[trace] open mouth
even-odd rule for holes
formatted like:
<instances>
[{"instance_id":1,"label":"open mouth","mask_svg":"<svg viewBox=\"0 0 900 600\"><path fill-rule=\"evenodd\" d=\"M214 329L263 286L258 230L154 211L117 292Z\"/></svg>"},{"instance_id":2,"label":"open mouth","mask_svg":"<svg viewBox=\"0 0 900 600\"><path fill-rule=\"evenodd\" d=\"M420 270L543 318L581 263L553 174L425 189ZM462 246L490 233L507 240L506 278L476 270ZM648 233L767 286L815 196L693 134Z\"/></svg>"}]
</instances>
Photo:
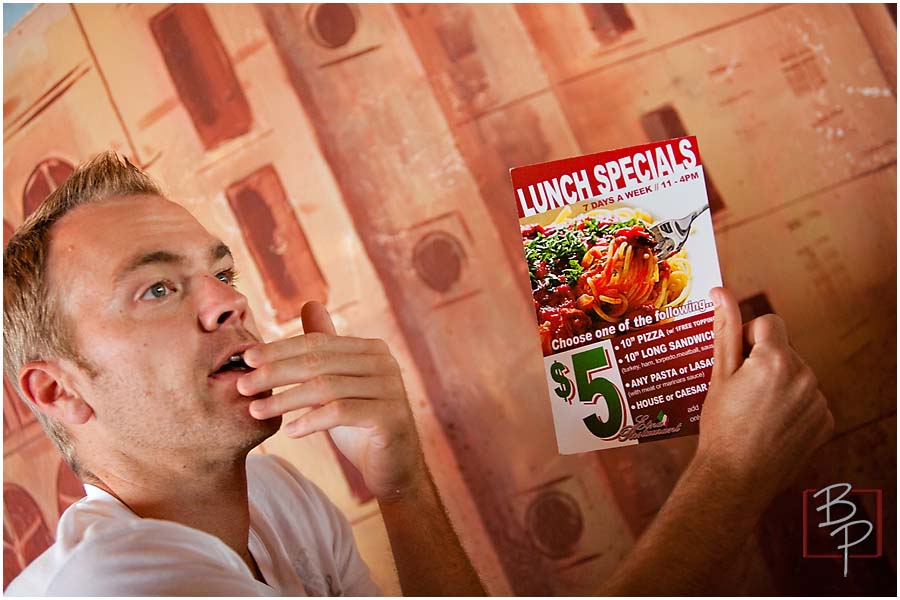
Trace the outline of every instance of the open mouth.
<instances>
[{"instance_id":1,"label":"open mouth","mask_svg":"<svg viewBox=\"0 0 900 600\"><path fill-rule=\"evenodd\" d=\"M243 359L243 353L239 353L231 356L215 371L210 376L215 376L230 372L248 372L254 370L246 364Z\"/></svg>"}]
</instances>

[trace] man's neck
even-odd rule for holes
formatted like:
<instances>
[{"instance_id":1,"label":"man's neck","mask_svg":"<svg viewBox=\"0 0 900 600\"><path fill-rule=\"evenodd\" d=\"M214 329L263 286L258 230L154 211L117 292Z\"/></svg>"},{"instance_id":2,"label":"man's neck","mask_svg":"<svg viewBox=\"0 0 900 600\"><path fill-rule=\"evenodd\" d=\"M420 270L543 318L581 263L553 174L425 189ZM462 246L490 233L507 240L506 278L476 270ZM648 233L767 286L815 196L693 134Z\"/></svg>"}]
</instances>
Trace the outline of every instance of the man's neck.
<instances>
[{"instance_id":1,"label":"man's neck","mask_svg":"<svg viewBox=\"0 0 900 600\"><path fill-rule=\"evenodd\" d=\"M173 521L211 534L219 538L239 555L257 579L263 579L248 547L250 522L245 457L230 463L187 464L183 461L173 463L155 462L151 465L135 463L129 460L127 465L116 465L115 470L94 470L96 480L88 481L116 497L139 517Z\"/></svg>"}]
</instances>

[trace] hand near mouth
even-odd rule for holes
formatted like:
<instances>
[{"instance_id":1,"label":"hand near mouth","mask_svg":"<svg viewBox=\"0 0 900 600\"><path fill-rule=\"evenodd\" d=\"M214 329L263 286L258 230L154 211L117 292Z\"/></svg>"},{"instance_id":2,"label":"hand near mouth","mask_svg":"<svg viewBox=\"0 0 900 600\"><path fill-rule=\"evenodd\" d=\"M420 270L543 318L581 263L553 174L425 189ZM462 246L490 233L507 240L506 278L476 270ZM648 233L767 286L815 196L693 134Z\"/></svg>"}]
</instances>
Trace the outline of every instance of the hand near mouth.
<instances>
[{"instance_id":1,"label":"hand near mouth","mask_svg":"<svg viewBox=\"0 0 900 600\"><path fill-rule=\"evenodd\" d=\"M281 386L295 386L264 399L257 399L250 403L250 414L260 420L278 416L304 407L310 410L286 426L287 435L296 439L320 431L329 431L340 451L360 470L371 492L380 500L403 494L423 471L423 462L414 423L398 365L384 340L337 336L329 314L320 302L308 302L300 312L305 334L253 347L244 353L243 360L254 370L242 376L237 383L237 390L247 397Z\"/></svg>"}]
</instances>

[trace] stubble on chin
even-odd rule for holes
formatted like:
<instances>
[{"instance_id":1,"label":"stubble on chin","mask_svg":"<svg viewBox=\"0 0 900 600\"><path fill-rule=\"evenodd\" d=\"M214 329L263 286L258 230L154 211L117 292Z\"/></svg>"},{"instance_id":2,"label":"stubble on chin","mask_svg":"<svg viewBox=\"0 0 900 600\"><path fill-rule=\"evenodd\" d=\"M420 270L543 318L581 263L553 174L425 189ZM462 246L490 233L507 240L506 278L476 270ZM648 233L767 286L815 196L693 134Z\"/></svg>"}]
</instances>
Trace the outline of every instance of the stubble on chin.
<instances>
[{"instance_id":1,"label":"stubble on chin","mask_svg":"<svg viewBox=\"0 0 900 600\"><path fill-rule=\"evenodd\" d=\"M258 426L252 431L248 433L243 443L238 444L237 454L245 456L252 450L277 433L281 426L283 419L282 415L264 420L258 422Z\"/></svg>"}]
</instances>

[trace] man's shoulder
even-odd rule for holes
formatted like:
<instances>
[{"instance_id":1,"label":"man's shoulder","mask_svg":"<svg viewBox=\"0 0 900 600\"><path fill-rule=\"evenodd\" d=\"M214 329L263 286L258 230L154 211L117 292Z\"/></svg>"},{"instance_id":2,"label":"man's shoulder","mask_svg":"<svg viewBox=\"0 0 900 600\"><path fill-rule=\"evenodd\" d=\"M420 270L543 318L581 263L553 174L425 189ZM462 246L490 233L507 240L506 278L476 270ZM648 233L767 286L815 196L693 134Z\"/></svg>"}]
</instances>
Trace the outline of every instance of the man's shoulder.
<instances>
[{"instance_id":1,"label":"man's shoulder","mask_svg":"<svg viewBox=\"0 0 900 600\"><path fill-rule=\"evenodd\" d=\"M55 571L55 566L59 561L56 555L58 548L54 543L23 569L10 583L4 591L4 596L30 596L45 595L47 586Z\"/></svg>"},{"instance_id":2,"label":"man's shoulder","mask_svg":"<svg viewBox=\"0 0 900 600\"><path fill-rule=\"evenodd\" d=\"M91 501L89 497L66 510L60 519L56 542L22 571L10 584L4 593L13 596L58 595L80 595L73 590L81 590L84 595L96 595L104 590L114 596L119 588L107 588L102 586L116 585L141 571L178 568L189 563L196 564L198 560L207 565L226 567L231 557L217 546L222 544L213 536L173 522L151 519L143 519L118 510L100 500Z\"/></svg>"},{"instance_id":3,"label":"man's shoulder","mask_svg":"<svg viewBox=\"0 0 900 600\"><path fill-rule=\"evenodd\" d=\"M126 511L122 511L111 501L98 492L93 494L88 490L88 495L68 507L61 515L56 530L54 543L28 565L14 578L5 591L5 595L44 595L55 576L74 554L85 548L92 548L103 543L107 534L113 535L127 534L129 522Z\"/></svg>"},{"instance_id":4,"label":"man's shoulder","mask_svg":"<svg viewBox=\"0 0 900 600\"><path fill-rule=\"evenodd\" d=\"M22 571L10 584L5 593L11 596L75 595L118 594L127 588L114 587L135 573L178 568L201 561L222 566L227 562L228 555L218 551L213 540L199 539L196 534L207 535L173 523L151 519L118 519L108 516L97 519L76 539L70 539L59 529L57 541Z\"/></svg>"}]
</instances>

